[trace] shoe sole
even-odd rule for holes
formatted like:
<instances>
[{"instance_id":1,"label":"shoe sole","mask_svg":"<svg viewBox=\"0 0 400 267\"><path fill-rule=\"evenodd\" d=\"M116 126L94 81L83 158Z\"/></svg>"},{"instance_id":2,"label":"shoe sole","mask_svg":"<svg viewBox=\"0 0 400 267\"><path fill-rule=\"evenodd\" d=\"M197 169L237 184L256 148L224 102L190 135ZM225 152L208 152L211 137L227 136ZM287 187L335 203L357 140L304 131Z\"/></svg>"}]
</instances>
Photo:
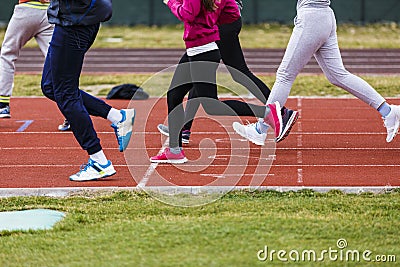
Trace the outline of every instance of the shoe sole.
<instances>
[{"instance_id":1,"label":"shoe sole","mask_svg":"<svg viewBox=\"0 0 400 267\"><path fill-rule=\"evenodd\" d=\"M64 127L61 125L59 125L58 130L61 131L68 131L72 129L69 127Z\"/></svg>"},{"instance_id":2,"label":"shoe sole","mask_svg":"<svg viewBox=\"0 0 400 267\"><path fill-rule=\"evenodd\" d=\"M0 114L0 118L11 118L11 115L7 114Z\"/></svg>"},{"instance_id":3,"label":"shoe sole","mask_svg":"<svg viewBox=\"0 0 400 267\"><path fill-rule=\"evenodd\" d=\"M289 134L293 126L297 120L299 116L299 113L296 111L294 111L295 115L293 117L293 113L292 115L289 119L289 120L286 126L281 135L282 136L277 136L279 137L275 139L275 142L278 143L284 140Z\"/></svg>"},{"instance_id":4,"label":"shoe sole","mask_svg":"<svg viewBox=\"0 0 400 267\"><path fill-rule=\"evenodd\" d=\"M235 126L236 124L237 123L233 123L233 128L237 134L249 141L254 144L259 146L263 146L265 145L265 141L264 143L256 142L248 138L247 135L242 134L241 132L237 130Z\"/></svg>"},{"instance_id":5,"label":"shoe sole","mask_svg":"<svg viewBox=\"0 0 400 267\"><path fill-rule=\"evenodd\" d=\"M183 158L185 159L175 160L149 160L153 163L158 163L173 164L182 164L187 162L188 161L187 158Z\"/></svg>"},{"instance_id":6,"label":"shoe sole","mask_svg":"<svg viewBox=\"0 0 400 267\"><path fill-rule=\"evenodd\" d=\"M70 181L79 182L93 181L100 180L106 178L107 178L116 174L116 170L114 173L110 174L100 177L91 179L81 180L77 180L73 179L70 177L69 179Z\"/></svg>"},{"instance_id":7,"label":"shoe sole","mask_svg":"<svg viewBox=\"0 0 400 267\"><path fill-rule=\"evenodd\" d=\"M162 134L168 137L169 137L169 132L163 131L158 125L157 127L158 131ZM189 140L185 139L182 138L182 143L185 144L189 144Z\"/></svg>"}]
</instances>

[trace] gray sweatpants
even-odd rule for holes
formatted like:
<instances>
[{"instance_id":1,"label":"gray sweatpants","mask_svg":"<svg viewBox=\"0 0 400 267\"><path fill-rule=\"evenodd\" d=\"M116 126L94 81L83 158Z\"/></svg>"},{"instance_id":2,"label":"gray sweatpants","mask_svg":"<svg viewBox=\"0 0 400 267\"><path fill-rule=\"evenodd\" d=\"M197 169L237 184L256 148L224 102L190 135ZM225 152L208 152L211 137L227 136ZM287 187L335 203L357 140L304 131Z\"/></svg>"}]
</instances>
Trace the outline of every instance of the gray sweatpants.
<instances>
[{"instance_id":1,"label":"gray sweatpants","mask_svg":"<svg viewBox=\"0 0 400 267\"><path fill-rule=\"evenodd\" d=\"M48 23L47 14L47 10L38 9L19 5L15 5L14 12L9 22L1 49L0 60L0 95L5 96L11 96L13 87L15 68L15 62L18 58L22 48L30 39L35 38L43 55L46 56L53 31L54 26Z\"/></svg>"},{"instance_id":2,"label":"gray sweatpants","mask_svg":"<svg viewBox=\"0 0 400 267\"><path fill-rule=\"evenodd\" d=\"M333 10L328 7L326 8L301 8L297 11L297 15L294 28L284 56L276 74L276 79L267 103L272 103L277 101L284 106L290 93L291 88L295 79L300 72L311 59L313 55L329 81L333 84L342 88L366 103L376 109L385 102L384 98L364 80L352 74L345 69L339 49L336 30L337 30L336 19Z\"/></svg>"}]
</instances>

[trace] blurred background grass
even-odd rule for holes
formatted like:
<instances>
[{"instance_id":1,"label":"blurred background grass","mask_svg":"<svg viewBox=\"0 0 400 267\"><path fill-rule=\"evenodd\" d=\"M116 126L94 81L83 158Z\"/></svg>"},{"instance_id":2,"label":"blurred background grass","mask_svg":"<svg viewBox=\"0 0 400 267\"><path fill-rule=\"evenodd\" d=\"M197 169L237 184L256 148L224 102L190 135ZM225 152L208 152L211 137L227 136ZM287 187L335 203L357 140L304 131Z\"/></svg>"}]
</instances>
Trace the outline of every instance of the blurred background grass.
<instances>
[{"instance_id":1,"label":"blurred background grass","mask_svg":"<svg viewBox=\"0 0 400 267\"><path fill-rule=\"evenodd\" d=\"M96 48L183 48L184 46L182 39L183 27L180 23L179 25L159 26L155 26L151 27L147 26L102 26L98 36L93 46ZM338 24L338 32L340 47L348 49L371 48L400 48L400 25L396 23L381 23L377 24L360 25L352 24ZM240 34L241 42L243 48L285 48L290 36L293 27L291 25L266 23L255 25L244 25ZM27 45L27 47L37 47L36 42L32 39ZM3 40L5 29L0 29L0 39Z\"/></svg>"}]
</instances>

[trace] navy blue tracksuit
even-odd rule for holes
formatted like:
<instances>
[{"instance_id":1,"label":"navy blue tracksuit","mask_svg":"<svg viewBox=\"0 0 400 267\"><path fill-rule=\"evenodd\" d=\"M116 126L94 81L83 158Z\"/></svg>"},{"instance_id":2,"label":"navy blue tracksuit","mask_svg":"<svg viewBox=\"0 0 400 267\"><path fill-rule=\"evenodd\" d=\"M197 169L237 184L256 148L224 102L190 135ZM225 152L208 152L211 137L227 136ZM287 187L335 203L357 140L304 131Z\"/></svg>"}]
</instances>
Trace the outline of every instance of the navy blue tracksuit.
<instances>
[{"instance_id":1,"label":"navy blue tracksuit","mask_svg":"<svg viewBox=\"0 0 400 267\"><path fill-rule=\"evenodd\" d=\"M70 123L72 132L80 145L85 150L91 155L102 150L99 139L94 129L90 115L99 116L106 119L111 107L103 101L79 89L79 80L85 54L93 43L99 30L100 22L108 20L111 16L112 9L111 0L52 0L48 10L49 22L55 24L55 28L46 59L43 71L41 87L45 96L56 102L61 112Z\"/></svg>"}]
</instances>

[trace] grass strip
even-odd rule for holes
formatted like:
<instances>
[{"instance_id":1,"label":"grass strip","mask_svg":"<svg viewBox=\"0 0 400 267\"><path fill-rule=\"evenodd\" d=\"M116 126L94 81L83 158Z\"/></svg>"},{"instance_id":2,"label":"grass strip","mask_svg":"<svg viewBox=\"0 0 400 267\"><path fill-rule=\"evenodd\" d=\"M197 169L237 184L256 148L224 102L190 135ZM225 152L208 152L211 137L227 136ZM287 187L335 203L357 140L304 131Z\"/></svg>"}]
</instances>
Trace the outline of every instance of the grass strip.
<instances>
[{"instance_id":1,"label":"grass strip","mask_svg":"<svg viewBox=\"0 0 400 267\"><path fill-rule=\"evenodd\" d=\"M323 194L307 190L297 192L240 192L230 193L211 204L194 208L182 208L165 205L143 193L131 192L126 191L97 196L79 196L64 198L55 198L37 197L0 199L0 210L15 210L37 208L48 208L66 212L68 216L51 231L5 232L1 233L0 251L0 265L5 266L262 266L266 264L281 265L281 261L276 258L262 262L257 258L257 253L268 245L269 249L292 251L315 250L319 258L322 250L331 248L339 250L336 244L339 239L344 238L348 243L346 250L372 251L371 258L377 255L400 256L400 238L398 234L400 227L400 191L376 195L370 194L353 195L334 191ZM318 263L324 266L359 266L361 262L331 261L326 254L324 260ZM315 266L316 262L312 260L299 260L295 265Z\"/></svg>"},{"instance_id":2,"label":"grass strip","mask_svg":"<svg viewBox=\"0 0 400 267\"><path fill-rule=\"evenodd\" d=\"M165 95L170 82L170 77L160 78L154 86L153 82L151 87L146 87L146 81L153 76L149 74L116 74L94 75L87 75L85 74L81 76L80 85L83 90L98 96L106 96L109 91L113 86L125 83L134 83L140 85L144 84L144 90L152 96L158 96ZM291 92L291 96L350 96L347 92L333 85L322 75L299 75L295 82ZM367 76L363 75L362 77L375 88L380 93L385 97L396 97L400 96L400 75L374 76L373 75ZM40 82L41 76L37 75L18 74L15 78L15 87L13 92L13 96L41 96ZM228 74L223 78L230 81L226 82L231 85L235 93L226 88L219 87L219 94L238 95L247 95L248 91L242 87L238 87L232 80ZM275 76L271 75L258 75L271 89L274 82Z\"/></svg>"}]
</instances>

